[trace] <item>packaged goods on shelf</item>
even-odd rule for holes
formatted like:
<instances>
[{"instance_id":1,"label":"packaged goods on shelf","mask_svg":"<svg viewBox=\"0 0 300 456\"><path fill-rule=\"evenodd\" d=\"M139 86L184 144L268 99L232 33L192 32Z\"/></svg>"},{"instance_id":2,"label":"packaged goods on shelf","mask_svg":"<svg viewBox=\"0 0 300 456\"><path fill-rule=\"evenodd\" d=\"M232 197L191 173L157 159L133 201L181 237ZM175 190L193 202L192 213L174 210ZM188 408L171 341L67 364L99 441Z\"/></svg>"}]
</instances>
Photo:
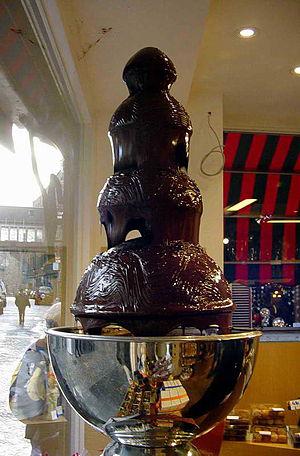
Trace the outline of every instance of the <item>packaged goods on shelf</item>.
<instances>
[{"instance_id":1,"label":"packaged goods on shelf","mask_svg":"<svg viewBox=\"0 0 300 456\"><path fill-rule=\"evenodd\" d=\"M281 444L287 443L287 431L286 426L266 426L254 425L251 427L252 439L253 442L266 443L283 443Z\"/></svg>"},{"instance_id":2,"label":"packaged goods on shelf","mask_svg":"<svg viewBox=\"0 0 300 456\"><path fill-rule=\"evenodd\" d=\"M247 429L241 428L241 429L237 426L233 427L232 425L232 428L225 428L224 435L224 440L237 441L245 441L247 440L248 428Z\"/></svg>"},{"instance_id":3,"label":"packaged goods on shelf","mask_svg":"<svg viewBox=\"0 0 300 456\"><path fill-rule=\"evenodd\" d=\"M234 409L226 418L226 424L233 425L247 425L247 427L250 423L250 413L248 410L242 409Z\"/></svg>"},{"instance_id":4,"label":"packaged goods on shelf","mask_svg":"<svg viewBox=\"0 0 300 456\"><path fill-rule=\"evenodd\" d=\"M290 427L289 432L290 430L291 443L293 444L294 448L300 448L300 427Z\"/></svg>"},{"instance_id":5,"label":"packaged goods on shelf","mask_svg":"<svg viewBox=\"0 0 300 456\"><path fill-rule=\"evenodd\" d=\"M247 437L248 432L250 423L250 414L248 410L233 410L230 415L227 416L225 424L224 437L225 440L232 440L245 441Z\"/></svg>"},{"instance_id":6,"label":"packaged goods on shelf","mask_svg":"<svg viewBox=\"0 0 300 456\"><path fill-rule=\"evenodd\" d=\"M251 406L252 412L252 423L259 425L267 425L265 426L272 425L285 425L285 409L281 405L275 404L255 404Z\"/></svg>"}]
</instances>

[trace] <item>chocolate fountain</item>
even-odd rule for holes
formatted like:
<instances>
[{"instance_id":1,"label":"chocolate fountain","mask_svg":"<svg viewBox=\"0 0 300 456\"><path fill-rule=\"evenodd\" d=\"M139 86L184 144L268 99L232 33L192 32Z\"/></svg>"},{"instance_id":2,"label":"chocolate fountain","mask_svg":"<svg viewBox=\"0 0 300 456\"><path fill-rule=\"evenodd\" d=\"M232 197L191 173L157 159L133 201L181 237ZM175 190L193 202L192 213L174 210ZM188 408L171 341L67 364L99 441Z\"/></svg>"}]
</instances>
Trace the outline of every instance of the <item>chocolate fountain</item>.
<instances>
[{"instance_id":1,"label":"chocolate fountain","mask_svg":"<svg viewBox=\"0 0 300 456\"><path fill-rule=\"evenodd\" d=\"M48 337L50 356L58 382L66 398L83 419L112 438L114 442L104 450L104 456L148 454L152 455L199 454L189 442L210 429L227 415L242 395L252 374L258 344L259 332L236 332L231 327L232 304L229 287L220 269L197 242L202 208L201 192L187 174L189 147L192 128L188 113L168 92L176 79L176 70L170 59L157 48L144 48L131 58L124 69L123 78L129 90L129 96L118 108L110 121L109 134L113 150L114 174L107 181L99 196L98 207L101 222L105 227L109 249L95 257L82 278L71 311L84 329L60 328L49 330ZM127 241L127 235L133 230L139 230L140 237Z\"/></svg>"}]
</instances>

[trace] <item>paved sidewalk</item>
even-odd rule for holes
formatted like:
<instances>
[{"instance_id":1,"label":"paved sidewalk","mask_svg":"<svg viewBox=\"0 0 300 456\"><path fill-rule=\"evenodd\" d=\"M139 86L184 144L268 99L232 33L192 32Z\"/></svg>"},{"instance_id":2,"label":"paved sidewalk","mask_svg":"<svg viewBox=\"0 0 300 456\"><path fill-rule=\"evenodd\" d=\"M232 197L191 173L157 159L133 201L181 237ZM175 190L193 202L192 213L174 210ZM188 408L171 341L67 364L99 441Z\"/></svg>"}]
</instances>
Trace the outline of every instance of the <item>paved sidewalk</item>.
<instances>
[{"instance_id":1,"label":"paved sidewalk","mask_svg":"<svg viewBox=\"0 0 300 456\"><path fill-rule=\"evenodd\" d=\"M28 345L43 334L44 327L44 316L49 308L48 306L35 306L31 299L31 307L26 309L24 328L18 325L18 310L14 302L14 298L10 297L4 310L3 315L0 315L0 364L1 368L0 383L0 456L30 456L31 452L31 446L29 441L24 439L25 429L25 425L16 420L10 411L8 404L8 396L11 376L19 361L22 357Z\"/></svg>"}]
</instances>

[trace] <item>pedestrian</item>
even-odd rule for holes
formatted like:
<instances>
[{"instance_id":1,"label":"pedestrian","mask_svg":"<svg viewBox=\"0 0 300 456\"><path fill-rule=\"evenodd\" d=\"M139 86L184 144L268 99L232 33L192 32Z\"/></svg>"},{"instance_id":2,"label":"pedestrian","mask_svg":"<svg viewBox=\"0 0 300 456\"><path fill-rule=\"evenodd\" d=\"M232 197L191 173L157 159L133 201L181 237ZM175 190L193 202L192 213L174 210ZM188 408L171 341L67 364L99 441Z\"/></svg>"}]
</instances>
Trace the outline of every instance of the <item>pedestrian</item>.
<instances>
[{"instance_id":1,"label":"pedestrian","mask_svg":"<svg viewBox=\"0 0 300 456\"><path fill-rule=\"evenodd\" d=\"M24 326L25 312L27 306L30 307L30 303L29 298L25 290L21 288L18 292L15 298L15 303L18 309L19 315L19 325L20 325Z\"/></svg>"},{"instance_id":2,"label":"pedestrian","mask_svg":"<svg viewBox=\"0 0 300 456\"><path fill-rule=\"evenodd\" d=\"M6 290L5 285L2 279L0 279L0 316L1 314L2 316L4 307L6 307Z\"/></svg>"},{"instance_id":3,"label":"pedestrian","mask_svg":"<svg viewBox=\"0 0 300 456\"><path fill-rule=\"evenodd\" d=\"M9 394L9 405L12 412L17 419L21 421L26 420L25 438L30 440L32 448L29 456L62 456L64 454L64 420L62 420L63 410L68 406L62 403L62 398L51 367L48 353L46 337L41 337L28 347L19 364L13 374ZM61 302L55 304L47 311L46 318L46 327L49 328L60 325L61 321Z\"/></svg>"}]
</instances>

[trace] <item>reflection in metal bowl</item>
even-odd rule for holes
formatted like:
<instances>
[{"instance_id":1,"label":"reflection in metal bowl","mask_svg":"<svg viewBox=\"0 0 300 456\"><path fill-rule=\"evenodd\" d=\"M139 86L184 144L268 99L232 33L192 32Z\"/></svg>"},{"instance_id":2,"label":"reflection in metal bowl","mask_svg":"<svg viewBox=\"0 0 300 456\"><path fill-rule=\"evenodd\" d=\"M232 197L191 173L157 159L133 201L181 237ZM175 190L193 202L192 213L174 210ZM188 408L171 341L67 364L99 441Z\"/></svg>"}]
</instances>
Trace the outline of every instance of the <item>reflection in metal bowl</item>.
<instances>
[{"instance_id":1,"label":"reflection in metal bowl","mask_svg":"<svg viewBox=\"0 0 300 456\"><path fill-rule=\"evenodd\" d=\"M177 447L177 451L195 437L208 431L218 422L224 419L242 395L248 383L253 371L260 333L254 331L235 334L203 336L145 337L144 338L84 335L74 328L56 328L48 331L48 342L51 360L59 384L66 398L83 419L118 442L119 451L108 449L105 454L126 454L119 449L124 445L147 448Z\"/></svg>"}]
</instances>

